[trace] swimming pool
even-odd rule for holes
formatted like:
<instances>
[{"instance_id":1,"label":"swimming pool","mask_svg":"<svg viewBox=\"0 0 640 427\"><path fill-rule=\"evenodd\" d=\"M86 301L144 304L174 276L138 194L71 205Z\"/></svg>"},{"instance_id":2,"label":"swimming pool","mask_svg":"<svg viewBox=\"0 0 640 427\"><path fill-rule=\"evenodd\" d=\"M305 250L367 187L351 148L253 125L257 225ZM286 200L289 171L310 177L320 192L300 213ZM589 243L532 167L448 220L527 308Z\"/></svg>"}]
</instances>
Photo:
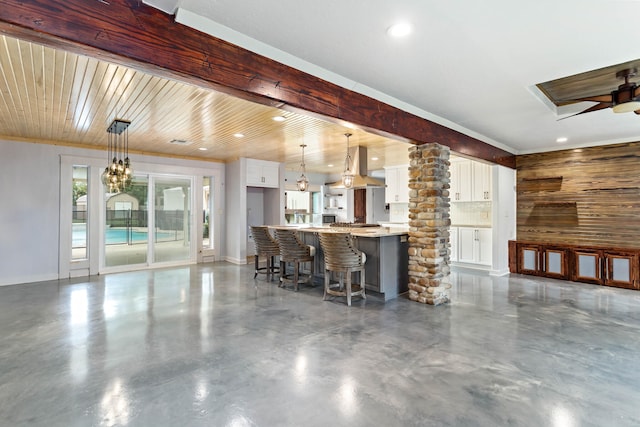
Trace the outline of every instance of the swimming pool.
<instances>
[{"instance_id":1,"label":"swimming pool","mask_svg":"<svg viewBox=\"0 0 640 427\"><path fill-rule=\"evenodd\" d=\"M124 244L128 243L127 238L127 234L129 234L130 241L131 244L140 244L147 243L148 235L147 231L141 231L123 228L107 228L105 231L105 244L109 245L114 244ZM74 248L86 246L86 224L73 224L72 237L72 245ZM180 232L155 232L155 241L160 241L177 240L183 234Z\"/></svg>"}]
</instances>

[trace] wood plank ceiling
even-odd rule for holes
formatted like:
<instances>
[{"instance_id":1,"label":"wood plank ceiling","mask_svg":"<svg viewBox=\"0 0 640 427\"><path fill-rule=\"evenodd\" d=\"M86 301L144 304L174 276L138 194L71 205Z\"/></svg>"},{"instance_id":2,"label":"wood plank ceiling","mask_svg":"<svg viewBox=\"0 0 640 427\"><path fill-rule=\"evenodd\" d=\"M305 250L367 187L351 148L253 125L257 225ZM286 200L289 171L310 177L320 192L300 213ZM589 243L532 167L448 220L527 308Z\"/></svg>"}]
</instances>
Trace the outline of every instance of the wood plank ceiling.
<instances>
[{"instance_id":1,"label":"wood plank ceiling","mask_svg":"<svg viewBox=\"0 0 640 427\"><path fill-rule=\"evenodd\" d=\"M305 157L308 172L341 173L346 151L345 132L353 133L350 144L368 146L370 170L408 163L407 151L409 144L315 118L254 103L217 92L141 72L137 70L6 36L0 37L0 139L70 145L105 150L107 141L106 129L114 118L130 120L129 134L130 152L225 162L242 156L285 163L287 169L298 171L301 159L301 144L306 144ZM182 144L170 144L172 140L187 141ZM285 117L283 122L274 121L273 117ZM244 137L233 136L240 132Z\"/></svg>"}]
</instances>

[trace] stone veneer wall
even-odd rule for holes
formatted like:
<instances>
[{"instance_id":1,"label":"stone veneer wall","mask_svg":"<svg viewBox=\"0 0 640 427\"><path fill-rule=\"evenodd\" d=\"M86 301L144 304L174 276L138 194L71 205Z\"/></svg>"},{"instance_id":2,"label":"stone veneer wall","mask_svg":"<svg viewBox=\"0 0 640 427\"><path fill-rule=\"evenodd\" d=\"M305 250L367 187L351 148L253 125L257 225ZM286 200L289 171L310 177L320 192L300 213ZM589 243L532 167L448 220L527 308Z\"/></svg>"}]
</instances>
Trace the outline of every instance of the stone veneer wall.
<instances>
[{"instance_id":1,"label":"stone veneer wall","mask_svg":"<svg viewBox=\"0 0 640 427\"><path fill-rule=\"evenodd\" d=\"M448 280L450 274L449 241L450 213L449 196L450 180L449 165L450 151L448 147L433 143L410 147L409 152L410 163L409 172L409 187L410 191L409 210L409 296L411 300L434 305L446 303L450 300L449 293L451 286Z\"/></svg>"}]
</instances>

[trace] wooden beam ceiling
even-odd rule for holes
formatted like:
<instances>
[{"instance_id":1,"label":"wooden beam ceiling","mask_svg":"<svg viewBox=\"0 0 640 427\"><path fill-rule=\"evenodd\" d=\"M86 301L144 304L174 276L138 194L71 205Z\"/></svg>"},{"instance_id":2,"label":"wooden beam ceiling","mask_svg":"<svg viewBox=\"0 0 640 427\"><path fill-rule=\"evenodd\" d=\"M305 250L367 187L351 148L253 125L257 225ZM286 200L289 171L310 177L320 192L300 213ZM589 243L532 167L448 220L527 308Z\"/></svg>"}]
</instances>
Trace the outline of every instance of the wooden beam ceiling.
<instances>
[{"instance_id":1,"label":"wooden beam ceiling","mask_svg":"<svg viewBox=\"0 0 640 427\"><path fill-rule=\"evenodd\" d=\"M137 0L111 0L107 2L79 0L56 1L30 0L3 0L3 6L0 10L0 32L15 37L127 65L155 75L177 79L203 87L207 87L245 99L271 106L305 112L333 120L351 123L373 133L417 144L436 142L448 146L455 152L514 168L516 156L506 151L441 125L419 117L366 96L341 87L177 23L168 15Z\"/></svg>"}]
</instances>

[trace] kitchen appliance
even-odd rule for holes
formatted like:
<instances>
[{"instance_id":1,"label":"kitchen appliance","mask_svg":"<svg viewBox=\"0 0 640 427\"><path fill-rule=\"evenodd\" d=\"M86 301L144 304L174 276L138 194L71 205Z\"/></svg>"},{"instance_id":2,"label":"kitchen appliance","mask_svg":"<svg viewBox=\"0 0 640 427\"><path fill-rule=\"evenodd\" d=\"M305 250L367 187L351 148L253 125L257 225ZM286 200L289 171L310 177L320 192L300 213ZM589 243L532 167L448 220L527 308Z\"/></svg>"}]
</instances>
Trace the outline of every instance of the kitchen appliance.
<instances>
[{"instance_id":1,"label":"kitchen appliance","mask_svg":"<svg viewBox=\"0 0 640 427\"><path fill-rule=\"evenodd\" d=\"M334 214L323 214L322 217L322 223L325 224L332 224L336 222L336 215Z\"/></svg>"}]
</instances>

